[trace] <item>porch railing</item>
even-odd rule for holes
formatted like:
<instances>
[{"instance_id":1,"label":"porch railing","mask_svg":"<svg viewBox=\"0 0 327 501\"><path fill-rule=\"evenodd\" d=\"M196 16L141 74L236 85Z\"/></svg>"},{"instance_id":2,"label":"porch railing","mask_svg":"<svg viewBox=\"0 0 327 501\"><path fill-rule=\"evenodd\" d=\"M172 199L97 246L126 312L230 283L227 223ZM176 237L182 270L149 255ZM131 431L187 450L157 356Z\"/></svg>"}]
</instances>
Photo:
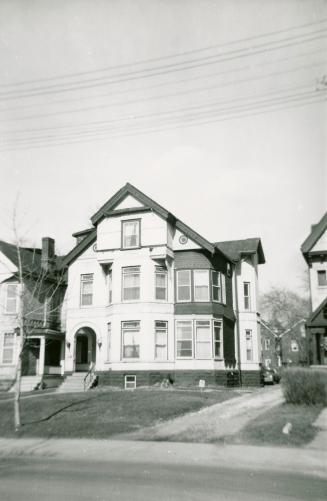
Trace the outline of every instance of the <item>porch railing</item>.
<instances>
[{"instance_id":1,"label":"porch railing","mask_svg":"<svg viewBox=\"0 0 327 501\"><path fill-rule=\"evenodd\" d=\"M95 363L93 362L91 362L90 367L85 377L84 378L84 391L89 390L87 389L91 388L97 377L95 373Z\"/></svg>"}]
</instances>

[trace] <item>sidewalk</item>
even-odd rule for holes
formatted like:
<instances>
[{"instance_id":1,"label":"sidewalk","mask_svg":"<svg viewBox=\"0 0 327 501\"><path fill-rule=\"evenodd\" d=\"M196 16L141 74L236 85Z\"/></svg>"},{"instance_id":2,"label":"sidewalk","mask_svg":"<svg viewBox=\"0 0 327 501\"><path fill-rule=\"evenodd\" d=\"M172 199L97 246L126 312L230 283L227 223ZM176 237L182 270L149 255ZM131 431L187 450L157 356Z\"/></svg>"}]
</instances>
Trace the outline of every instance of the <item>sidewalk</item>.
<instances>
[{"instance_id":1,"label":"sidewalk","mask_svg":"<svg viewBox=\"0 0 327 501\"><path fill-rule=\"evenodd\" d=\"M114 463L127 461L146 464L151 463L175 465L181 464L194 466L215 467L219 468L233 465L237 469L252 471L279 471L327 479L326 463L327 459L326 453L320 450L289 448L208 444L122 441L114 440L58 439L0 439L0 463L2 458L40 458L56 460L73 460L85 461L94 463L99 462Z\"/></svg>"}]
</instances>

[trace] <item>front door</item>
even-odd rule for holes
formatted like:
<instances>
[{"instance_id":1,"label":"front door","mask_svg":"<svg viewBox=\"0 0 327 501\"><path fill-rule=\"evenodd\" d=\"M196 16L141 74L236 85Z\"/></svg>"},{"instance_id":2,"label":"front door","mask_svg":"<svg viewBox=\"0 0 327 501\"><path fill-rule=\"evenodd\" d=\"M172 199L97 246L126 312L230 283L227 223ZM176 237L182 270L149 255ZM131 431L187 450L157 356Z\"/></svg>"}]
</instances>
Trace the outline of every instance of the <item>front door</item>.
<instances>
[{"instance_id":1,"label":"front door","mask_svg":"<svg viewBox=\"0 0 327 501\"><path fill-rule=\"evenodd\" d=\"M33 376L38 374L38 369L40 353L40 339L33 338L28 340L25 344L22 354L22 376Z\"/></svg>"},{"instance_id":2,"label":"front door","mask_svg":"<svg viewBox=\"0 0 327 501\"><path fill-rule=\"evenodd\" d=\"M88 351L88 336L86 335L78 335L76 338L76 371L87 371L89 368Z\"/></svg>"}]
</instances>

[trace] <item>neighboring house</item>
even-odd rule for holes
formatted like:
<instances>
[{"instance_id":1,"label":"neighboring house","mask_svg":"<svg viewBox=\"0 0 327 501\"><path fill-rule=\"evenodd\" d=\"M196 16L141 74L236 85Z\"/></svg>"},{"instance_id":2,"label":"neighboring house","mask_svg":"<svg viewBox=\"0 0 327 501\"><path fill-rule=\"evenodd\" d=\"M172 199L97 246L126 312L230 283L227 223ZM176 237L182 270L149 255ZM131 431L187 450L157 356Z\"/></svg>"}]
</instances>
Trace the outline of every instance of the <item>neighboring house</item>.
<instances>
[{"instance_id":1,"label":"neighboring house","mask_svg":"<svg viewBox=\"0 0 327 501\"><path fill-rule=\"evenodd\" d=\"M63 297L64 283L56 272L58 261L54 252L54 241L50 238L43 238L42 243L42 249L20 247L19 252L16 246L0 240L0 381L14 381L19 351L19 337L21 333L19 327L19 321L20 301L23 301L24 319L26 340L22 356L22 376L37 376L41 377L45 374L61 374L61 361L64 357L64 336L60 329L60 323L59 314L61 297ZM21 259L23 278L22 286L19 280L19 254Z\"/></svg>"},{"instance_id":2,"label":"neighboring house","mask_svg":"<svg viewBox=\"0 0 327 501\"><path fill-rule=\"evenodd\" d=\"M305 326L305 320L303 319L294 324L291 328L277 334L261 319L262 362L263 366L269 368L276 368L282 366L304 366L309 364L309 346Z\"/></svg>"},{"instance_id":3,"label":"neighboring house","mask_svg":"<svg viewBox=\"0 0 327 501\"><path fill-rule=\"evenodd\" d=\"M65 354L64 371L66 375L86 371L94 365L100 383L127 387L159 383L165 378L184 384L198 384L199 380L205 380L206 384L239 384L260 384L261 341L258 308L258 265L265 263L260 238L229 242L211 243L136 188L127 183L91 217L92 227L74 234L77 244L62 262L62 267L68 267L68 282L64 308Z\"/></svg>"},{"instance_id":4,"label":"neighboring house","mask_svg":"<svg viewBox=\"0 0 327 501\"><path fill-rule=\"evenodd\" d=\"M327 365L327 212L318 223L312 226L310 234L301 246L302 253L309 267L310 287L311 302L312 312L306 323L310 341L310 363L313 365Z\"/></svg>"}]
</instances>

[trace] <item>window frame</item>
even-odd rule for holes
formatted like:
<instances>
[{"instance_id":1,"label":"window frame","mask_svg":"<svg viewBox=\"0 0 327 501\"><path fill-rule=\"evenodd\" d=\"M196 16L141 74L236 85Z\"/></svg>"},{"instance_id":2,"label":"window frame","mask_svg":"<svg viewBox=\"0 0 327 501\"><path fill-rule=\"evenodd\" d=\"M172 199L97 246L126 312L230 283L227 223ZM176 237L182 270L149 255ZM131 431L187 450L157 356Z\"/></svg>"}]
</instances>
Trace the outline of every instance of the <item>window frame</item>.
<instances>
[{"instance_id":1,"label":"window frame","mask_svg":"<svg viewBox=\"0 0 327 501\"><path fill-rule=\"evenodd\" d=\"M121 250L125 250L138 249L141 247L141 218L135 218L131 219L121 220ZM124 225L127 223L137 223L137 245L133 246L128 246L128 247L124 245Z\"/></svg>"},{"instance_id":2,"label":"window frame","mask_svg":"<svg viewBox=\"0 0 327 501\"><path fill-rule=\"evenodd\" d=\"M137 382L136 375L129 374L125 374L124 377L124 389L127 390L132 390L136 389L137 385ZM128 384L133 382L131 381L127 381L128 378L134 378L133 383L134 383L133 387L129 387Z\"/></svg>"},{"instance_id":3,"label":"window frame","mask_svg":"<svg viewBox=\"0 0 327 501\"><path fill-rule=\"evenodd\" d=\"M244 282L243 283L243 300L244 310L247 311L251 311L251 291L250 282L246 281ZM248 294L245 294L245 289L246 285L248 289ZM246 306L246 302L248 299L248 306Z\"/></svg>"},{"instance_id":4,"label":"window frame","mask_svg":"<svg viewBox=\"0 0 327 501\"><path fill-rule=\"evenodd\" d=\"M188 269L178 269L180 270L176 270L176 302L183 303L187 303L192 302L192 270ZM188 272L189 278L189 287L188 285L189 291L189 299L179 299L179 281L178 277L180 272ZM181 287L186 287L186 285L182 285Z\"/></svg>"},{"instance_id":5,"label":"window frame","mask_svg":"<svg viewBox=\"0 0 327 501\"><path fill-rule=\"evenodd\" d=\"M252 329L245 329L245 338L246 344L245 342L246 354L246 362L253 362L254 353L253 352L253 333ZM251 352L251 356L249 359L248 354L249 349L248 346L248 341L250 341L251 342L250 347ZM249 338L248 340L248 336L249 334Z\"/></svg>"},{"instance_id":6,"label":"window frame","mask_svg":"<svg viewBox=\"0 0 327 501\"><path fill-rule=\"evenodd\" d=\"M264 341L264 348L265 350L269 350L270 349L271 341L269 338L265 338Z\"/></svg>"},{"instance_id":7,"label":"window frame","mask_svg":"<svg viewBox=\"0 0 327 501\"><path fill-rule=\"evenodd\" d=\"M193 319L187 320L189 319L186 319L182 320L176 320L176 337L175 335L176 341L176 359L185 360L191 360L195 358L194 355L195 355L194 350L194 323ZM191 356L182 356L178 354L178 340L179 342L178 335L178 324L180 324L181 323L190 323L191 325L191 346L192 352ZM189 341L189 340L190 339L186 340Z\"/></svg>"},{"instance_id":8,"label":"window frame","mask_svg":"<svg viewBox=\"0 0 327 501\"><path fill-rule=\"evenodd\" d=\"M19 283L6 283L5 286L5 302L4 313L7 315L16 315L18 311L18 297L19 299L18 293L18 289ZM8 297L8 292L10 287L15 287L15 295L12 297ZM14 311L9 311L8 308L8 303L14 300L14 303L15 307Z\"/></svg>"},{"instance_id":9,"label":"window frame","mask_svg":"<svg viewBox=\"0 0 327 501\"><path fill-rule=\"evenodd\" d=\"M166 302L168 301L168 270L162 266L155 266L155 282L154 287L155 291L154 292L155 301ZM163 289L162 287L157 287L157 275L164 275L165 277L165 297L164 299L160 298L157 297L157 290L158 288Z\"/></svg>"},{"instance_id":10,"label":"window frame","mask_svg":"<svg viewBox=\"0 0 327 501\"><path fill-rule=\"evenodd\" d=\"M213 356L214 360L223 360L224 356L223 355L223 320L214 319L213 322ZM215 329L216 325L218 325L220 329L219 336L220 337L219 342L219 355L216 354L216 342L217 344L216 338L216 334Z\"/></svg>"},{"instance_id":11,"label":"window frame","mask_svg":"<svg viewBox=\"0 0 327 501\"><path fill-rule=\"evenodd\" d=\"M318 287L320 288L327 287L327 270L317 270L317 277ZM324 283L320 283L320 277L322 273L324 278Z\"/></svg>"},{"instance_id":12,"label":"window frame","mask_svg":"<svg viewBox=\"0 0 327 501\"><path fill-rule=\"evenodd\" d=\"M154 325L154 332L155 336L154 343L154 359L160 361L167 361L168 359L168 321L160 320L155 320ZM166 356L163 358L159 358L157 355L157 345L158 347L157 338L157 332L165 332L166 338L166 342L165 346ZM164 323L166 327L158 327L157 324L160 323Z\"/></svg>"},{"instance_id":13,"label":"window frame","mask_svg":"<svg viewBox=\"0 0 327 501\"><path fill-rule=\"evenodd\" d=\"M111 267L108 271L107 276L107 284L108 288L107 293L108 305L111 305L112 303L112 295L113 291L112 284L113 286L112 275L112 269Z\"/></svg>"},{"instance_id":14,"label":"window frame","mask_svg":"<svg viewBox=\"0 0 327 501\"><path fill-rule=\"evenodd\" d=\"M122 267L121 292L121 298L122 302L126 303L133 302L137 302L141 300L141 266L139 265L137 266L128 266ZM125 287L124 286L124 278L127 274L128 273L124 270L128 270L129 269L138 269L138 272L134 271L134 272L130 274L138 274L139 280L139 284L138 288L139 294L138 292L138 297L134 299L125 299L124 296ZM132 289L131 287L127 289Z\"/></svg>"},{"instance_id":15,"label":"window frame","mask_svg":"<svg viewBox=\"0 0 327 501\"><path fill-rule=\"evenodd\" d=\"M202 269L192 269L193 279L192 289L193 293L193 302L210 302L210 270L206 268ZM207 299L197 299L196 296L196 287L201 287L201 284L200 286L196 286L196 278L195 280L196 273L203 273L206 272L208 280L207 287Z\"/></svg>"},{"instance_id":16,"label":"window frame","mask_svg":"<svg viewBox=\"0 0 327 501\"><path fill-rule=\"evenodd\" d=\"M107 362L110 362L111 358L111 349L112 331L112 324L113 323L109 322L107 324Z\"/></svg>"},{"instance_id":17,"label":"window frame","mask_svg":"<svg viewBox=\"0 0 327 501\"><path fill-rule=\"evenodd\" d=\"M222 303L222 289L221 276L221 272L216 270L211 270L211 282L212 288L211 286L212 292L212 302L218 303ZM214 284L214 274L217 274L218 278L218 285ZM214 299L214 289L218 289L218 299Z\"/></svg>"},{"instance_id":18,"label":"window frame","mask_svg":"<svg viewBox=\"0 0 327 501\"><path fill-rule=\"evenodd\" d=\"M16 336L15 332L4 332L3 335L2 344L1 357L1 361L2 365L9 366L14 365L15 363L15 344ZM4 361L4 354L5 350L11 350L12 354L11 361ZM5 345L5 342L6 336L10 336L12 339L12 345L8 346Z\"/></svg>"},{"instance_id":19,"label":"window frame","mask_svg":"<svg viewBox=\"0 0 327 501\"><path fill-rule=\"evenodd\" d=\"M85 308L93 306L94 290L93 292L94 277L94 273L82 273L80 276L80 307ZM91 283L92 285L92 292L91 294L87 294L83 293L83 285L86 283ZM91 295L91 303L89 304L83 304L83 297L86 295ZM83 277L87 277L85 276L89 276L93 278L91 280L83 279Z\"/></svg>"},{"instance_id":20,"label":"window frame","mask_svg":"<svg viewBox=\"0 0 327 501\"><path fill-rule=\"evenodd\" d=\"M135 345L132 346L138 346L138 355L136 358L135 356L131 357L126 357L124 352L125 342L124 344L125 338L124 336L125 332L137 332L140 336L141 330L141 321L139 320L124 320L126 321L121 321L121 359L125 361L141 360L140 359L140 348L141 344ZM123 325L125 324L131 324L134 323L134 324L138 323L138 330L135 329L137 328L125 328L127 327Z\"/></svg>"},{"instance_id":21,"label":"window frame","mask_svg":"<svg viewBox=\"0 0 327 501\"><path fill-rule=\"evenodd\" d=\"M212 345L213 336L212 327L212 320L196 319L194 321L194 334L193 332L194 338L194 359L199 360L212 360L213 358ZM209 328L209 333L210 337L208 342L202 342L202 344L209 344L210 354L208 357L199 357L198 354L198 347L197 328L199 323L207 323Z\"/></svg>"}]
</instances>

